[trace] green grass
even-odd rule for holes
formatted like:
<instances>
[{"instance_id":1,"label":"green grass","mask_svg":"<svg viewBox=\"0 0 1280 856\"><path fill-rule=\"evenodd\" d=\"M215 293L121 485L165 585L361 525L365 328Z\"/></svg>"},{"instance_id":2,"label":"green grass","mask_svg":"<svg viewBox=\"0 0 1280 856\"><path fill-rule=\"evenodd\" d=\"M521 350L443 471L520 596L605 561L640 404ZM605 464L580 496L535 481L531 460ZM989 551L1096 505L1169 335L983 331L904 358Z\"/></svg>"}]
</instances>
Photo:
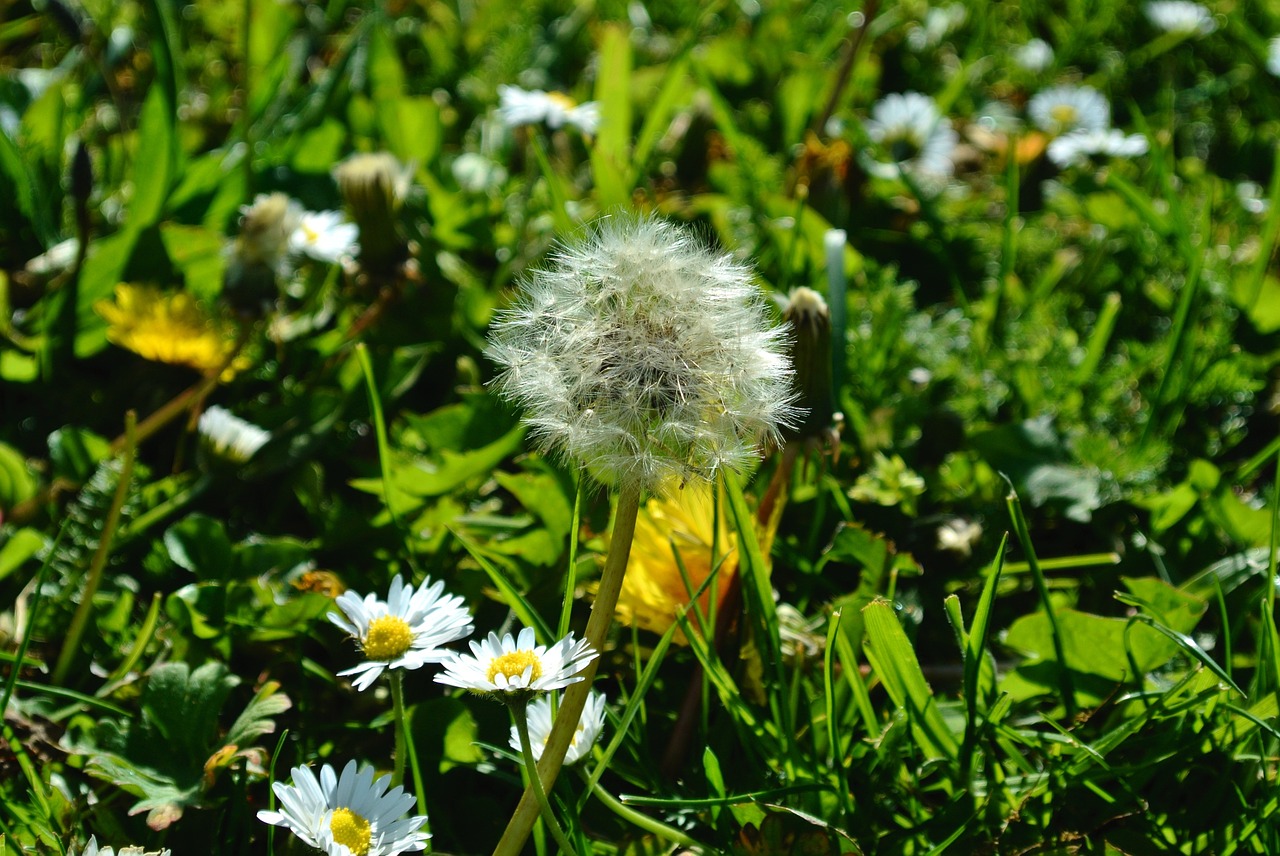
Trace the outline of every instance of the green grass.
<instances>
[{"instance_id":1,"label":"green grass","mask_svg":"<svg viewBox=\"0 0 1280 856\"><path fill-rule=\"evenodd\" d=\"M6 703L0 757L0 853L80 853L87 840L185 853L304 853L305 844L256 820L294 765L359 761L404 773L442 853L491 853L523 789L504 707L432 682L433 666L403 674L404 759L390 695L337 677L361 655L326 618L337 588L383 593L393 574L441 580L472 609L477 634L530 625L544 642L583 628L606 547L612 499L582 471L536 453L517 414L487 391L486 329L524 275L600 215L635 209L682 222L753 266L770 297L807 285L832 298L840 441L769 452L753 472L730 475L715 509L735 538L712 546L717 574L736 574L744 608L736 623L688 605L664 634L615 624L595 684L608 698L607 726L595 750L547 794L576 853L1279 853L1280 637L1275 621L1280 344L1280 91L1266 64L1280 12L1214 2L1215 31L1198 38L1159 33L1137 5L1070 0L1059 4L611 3L192 3L127 2L12 6L0 31L0 310L0 683ZM383 236L407 264L289 258L283 269L244 273L242 206L279 191L314 212L345 207L332 167L354 153L379 150L405 164L408 187ZM224 325L247 365L232 376L149 360L113 342L97 308L123 282L188 293ZM1058 168L1026 104L1057 83L1087 83L1107 97L1113 127L1147 137L1147 154ZM949 178L874 166L899 152L868 123L880 98L905 91L929 95L958 136ZM600 106L599 128L504 127L496 112L501 85L556 91ZM231 466L199 446L196 420L212 404L267 429L273 438L246 463ZM1045 71L1021 69L1013 51L1034 36L1055 49ZM713 587L679 553L672 560L688 589ZM537 828L527 852L555 853L551 834ZM69 238L81 243L51 265L38 258ZM844 229L848 245L828 257L827 230ZM944 9L967 11L937 36ZM756 519L777 501L776 532ZM959 519L967 538L939 540Z\"/></svg>"}]
</instances>

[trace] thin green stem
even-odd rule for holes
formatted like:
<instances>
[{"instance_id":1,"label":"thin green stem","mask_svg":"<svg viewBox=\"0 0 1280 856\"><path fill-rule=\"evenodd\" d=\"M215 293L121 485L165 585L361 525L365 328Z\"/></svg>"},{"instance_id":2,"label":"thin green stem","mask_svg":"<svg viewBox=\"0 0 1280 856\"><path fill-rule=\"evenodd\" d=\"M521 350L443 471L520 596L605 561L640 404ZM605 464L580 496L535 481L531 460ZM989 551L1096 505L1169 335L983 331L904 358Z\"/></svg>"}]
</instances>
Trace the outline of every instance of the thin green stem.
<instances>
[{"instance_id":1,"label":"thin green stem","mask_svg":"<svg viewBox=\"0 0 1280 856\"><path fill-rule=\"evenodd\" d=\"M527 718L527 699L516 698L507 701L509 706L521 745L521 750L529 782L542 813L543 819L551 834L563 852L575 856L575 852L558 822L542 785L537 763L533 753Z\"/></svg>"},{"instance_id":2,"label":"thin green stem","mask_svg":"<svg viewBox=\"0 0 1280 856\"><path fill-rule=\"evenodd\" d=\"M662 839L681 846L697 848L711 854L714 850L692 838L683 832L624 804L603 788L599 783L591 783L593 795L597 798L608 808L620 817L633 825ZM585 771L580 771L584 780L590 779Z\"/></svg>"},{"instance_id":3,"label":"thin green stem","mask_svg":"<svg viewBox=\"0 0 1280 856\"><path fill-rule=\"evenodd\" d=\"M584 637L597 652L603 652L629 558L642 491L638 484L624 484L619 492L610 547ZM537 771L545 790L553 787L580 720L599 662L598 656L581 672L582 680L570 686L566 691ZM494 852L494 856L519 856L539 813L535 796L530 786L525 791Z\"/></svg>"},{"instance_id":4,"label":"thin green stem","mask_svg":"<svg viewBox=\"0 0 1280 856\"><path fill-rule=\"evenodd\" d=\"M395 723L392 786L402 785L404 774L406 755L407 731L403 698L403 681L402 670L396 669L390 669L390 683L394 717Z\"/></svg>"},{"instance_id":5,"label":"thin green stem","mask_svg":"<svg viewBox=\"0 0 1280 856\"><path fill-rule=\"evenodd\" d=\"M120 476L99 540L88 571L86 583L59 656L53 675L53 683L59 686L63 683L77 652L92 611L92 601L101 582L106 563L131 482L137 445L136 429L137 425L136 413L131 410L126 413L125 442Z\"/></svg>"}]
</instances>

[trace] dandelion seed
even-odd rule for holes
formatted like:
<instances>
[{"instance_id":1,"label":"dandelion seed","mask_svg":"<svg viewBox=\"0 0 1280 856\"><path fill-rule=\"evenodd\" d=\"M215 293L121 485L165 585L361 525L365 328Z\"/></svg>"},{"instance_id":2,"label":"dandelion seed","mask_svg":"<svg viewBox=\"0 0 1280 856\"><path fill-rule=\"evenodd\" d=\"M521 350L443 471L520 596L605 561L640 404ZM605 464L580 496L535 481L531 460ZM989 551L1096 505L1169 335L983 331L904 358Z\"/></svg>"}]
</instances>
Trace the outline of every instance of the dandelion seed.
<instances>
[{"instance_id":1,"label":"dandelion seed","mask_svg":"<svg viewBox=\"0 0 1280 856\"><path fill-rule=\"evenodd\" d=\"M769 324L747 267L704 247L688 231L660 220L621 217L606 220L583 242L563 248L548 267L527 278L518 304L498 317L491 332L488 356L504 369L493 382L498 393L524 406L533 435L546 449L582 463L602 481L658 489L668 482L711 477L722 467L741 468L766 444L778 441L779 426L795 420L784 330Z\"/></svg>"},{"instance_id":2,"label":"dandelion seed","mask_svg":"<svg viewBox=\"0 0 1280 856\"><path fill-rule=\"evenodd\" d=\"M403 816L415 803L415 798L400 787L388 788L391 777L386 775L374 780L371 766L357 771L356 762L349 761L338 777L328 763L322 767L318 781L310 769L300 766L292 769L293 786L277 782L271 787L281 803L281 811L258 811L257 818L266 823L287 828L308 845L332 856L395 856L400 853L423 850L431 834L419 830L428 820L423 815Z\"/></svg>"},{"instance_id":3,"label":"dandelion seed","mask_svg":"<svg viewBox=\"0 0 1280 856\"><path fill-rule=\"evenodd\" d=\"M345 592L334 601L343 613L328 613L330 621L353 636L368 660L339 674L344 676L357 675L352 685L358 690L367 689L387 669L417 669L428 663L439 663L451 656L442 646L465 637L473 631L471 616L461 597L445 594L442 580L432 584L428 577L415 591L397 575L392 580L388 596L385 602L372 593L363 597L352 591Z\"/></svg>"}]
</instances>

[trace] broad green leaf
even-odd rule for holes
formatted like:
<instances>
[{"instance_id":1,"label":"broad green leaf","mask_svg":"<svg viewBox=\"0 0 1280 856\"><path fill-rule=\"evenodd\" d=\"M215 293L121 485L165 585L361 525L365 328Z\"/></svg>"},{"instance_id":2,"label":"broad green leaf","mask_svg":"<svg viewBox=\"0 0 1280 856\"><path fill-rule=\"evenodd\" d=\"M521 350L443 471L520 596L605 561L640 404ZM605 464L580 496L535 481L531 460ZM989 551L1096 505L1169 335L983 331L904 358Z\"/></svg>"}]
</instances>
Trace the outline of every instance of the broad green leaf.
<instances>
[{"instance_id":1,"label":"broad green leaf","mask_svg":"<svg viewBox=\"0 0 1280 856\"><path fill-rule=\"evenodd\" d=\"M437 460L401 452L393 452L391 468L391 488L413 498L433 497L448 493L471 479L487 474L500 463L519 449L524 435L524 428L518 426L489 445L464 453L441 451ZM384 492L381 478L354 479L350 484L358 490L380 495Z\"/></svg>"},{"instance_id":2,"label":"broad green leaf","mask_svg":"<svg viewBox=\"0 0 1280 856\"><path fill-rule=\"evenodd\" d=\"M217 519L198 513L190 515L172 526L165 532L164 543L171 559L179 566L193 573L200 579L226 579L232 571L232 547L223 523Z\"/></svg>"},{"instance_id":3,"label":"broad green leaf","mask_svg":"<svg viewBox=\"0 0 1280 856\"><path fill-rule=\"evenodd\" d=\"M125 226L126 230L137 233L157 222L163 212L173 178L177 171L173 107L161 86L153 85L143 103L137 131L137 145L132 164L133 195L129 204Z\"/></svg>"},{"instance_id":4,"label":"broad green leaf","mask_svg":"<svg viewBox=\"0 0 1280 856\"><path fill-rule=\"evenodd\" d=\"M8 510L35 495L38 483L28 470L25 457L12 447L0 442L0 511Z\"/></svg>"},{"instance_id":5,"label":"broad green leaf","mask_svg":"<svg viewBox=\"0 0 1280 856\"><path fill-rule=\"evenodd\" d=\"M429 96L401 96L396 98L375 102L378 125L390 151L403 162L415 164L419 169L429 167L434 161L439 151L443 133L438 106Z\"/></svg>"},{"instance_id":6,"label":"broad green leaf","mask_svg":"<svg viewBox=\"0 0 1280 856\"><path fill-rule=\"evenodd\" d=\"M90 478L97 467L110 453L110 445L106 439L86 429L69 426L55 430L49 435L48 442L51 460L56 475L70 480L74 483L84 483Z\"/></svg>"}]
</instances>

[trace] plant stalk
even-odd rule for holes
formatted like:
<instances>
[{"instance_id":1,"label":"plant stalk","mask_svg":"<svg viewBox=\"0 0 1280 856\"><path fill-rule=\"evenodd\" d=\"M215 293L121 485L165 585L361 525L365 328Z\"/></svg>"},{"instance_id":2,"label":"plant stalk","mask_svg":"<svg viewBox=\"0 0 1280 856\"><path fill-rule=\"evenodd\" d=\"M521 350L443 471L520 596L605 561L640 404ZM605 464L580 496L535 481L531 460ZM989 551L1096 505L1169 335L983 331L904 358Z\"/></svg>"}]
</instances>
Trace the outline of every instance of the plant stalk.
<instances>
[{"instance_id":1,"label":"plant stalk","mask_svg":"<svg viewBox=\"0 0 1280 856\"><path fill-rule=\"evenodd\" d=\"M391 787L403 785L406 756L407 733L403 695L403 680L402 669L390 669L389 679L395 724L393 767Z\"/></svg>"},{"instance_id":2,"label":"plant stalk","mask_svg":"<svg viewBox=\"0 0 1280 856\"><path fill-rule=\"evenodd\" d=\"M585 637L598 654L581 673L583 680L570 686L566 691L536 773L545 791L553 787L576 730L592 684L613 618L630 554L642 490L638 484L624 484L619 493L610 548L588 622ZM494 852L494 856L517 856L522 850L540 810L533 789L534 769L530 769L531 784L525 791ZM571 590L565 596L572 597Z\"/></svg>"},{"instance_id":3,"label":"plant stalk","mask_svg":"<svg viewBox=\"0 0 1280 856\"><path fill-rule=\"evenodd\" d=\"M527 698L519 698L508 701L520 742L525 769L528 774L530 790L532 789L542 813L544 821L551 834L563 853L576 856L576 853L556 818L542 785L536 760L533 753L527 718Z\"/></svg>"},{"instance_id":4,"label":"plant stalk","mask_svg":"<svg viewBox=\"0 0 1280 856\"><path fill-rule=\"evenodd\" d=\"M131 410L126 413L125 442L120 476L102 532L88 571L86 583L59 656L53 675L53 684L62 685L74 659L92 611L92 600L98 589L131 482L137 444L136 427L136 413Z\"/></svg>"}]
</instances>

